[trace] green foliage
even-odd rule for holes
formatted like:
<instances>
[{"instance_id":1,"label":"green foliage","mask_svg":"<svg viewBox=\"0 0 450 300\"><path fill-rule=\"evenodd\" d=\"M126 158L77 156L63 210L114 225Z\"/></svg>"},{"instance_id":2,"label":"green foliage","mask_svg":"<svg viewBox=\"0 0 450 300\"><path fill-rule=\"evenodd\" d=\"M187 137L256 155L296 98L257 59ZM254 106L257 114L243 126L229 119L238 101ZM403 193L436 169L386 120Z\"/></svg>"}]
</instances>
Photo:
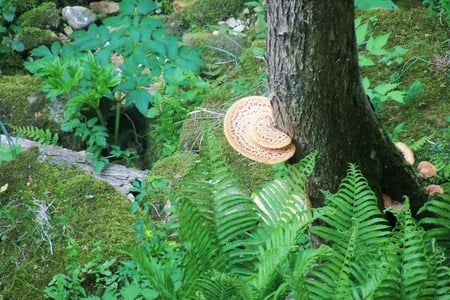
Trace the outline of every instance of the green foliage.
<instances>
[{"instance_id":1,"label":"green foliage","mask_svg":"<svg viewBox=\"0 0 450 300\"><path fill-rule=\"evenodd\" d=\"M392 52L385 48L390 36L390 33L378 36L371 35L367 38L368 34L369 22L361 23L361 18L355 19L355 28L357 44L360 49L358 54L359 64L361 68L366 68L374 66L381 63L390 66L393 64L402 64L404 60L403 56L409 51L401 46L395 46ZM378 83L373 88L368 77L362 78L362 83L367 95L370 99L377 113L381 112L384 108L384 102L391 100L401 104L405 104L411 101L423 92L423 86L417 79L408 89L404 90L399 89L400 84L394 75L389 82ZM377 57L377 63L371 58Z\"/></svg>"},{"instance_id":2,"label":"green foliage","mask_svg":"<svg viewBox=\"0 0 450 300\"><path fill-rule=\"evenodd\" d=\"M403 210L390 209L397 219L397 225L391 229L378 206L377 198L356 166L351 164L336 194L327 193L327 207L310 210L306 203L306 178L313 170L316 153L309 155L299 163L280 170L276 178L257 191L253 199L245 194L246 189L232 173L218 148L211 141L200 155L197 163L182 183L176 198L172 203L171 216L166 224L140 222L135 228L140 232L141 247L135 248L128 247L125 251L139 268L134 271L140 281L129 290L137 291L139 286L145 286L151 293L150 299L285 299L289 297L296 299L445 299L449 292L449 266L446 254L449 248L449 196L431 200L420 212L429 214L419 224L411 217L408 198L403 204ZM315 249L310 247L306 233L308 229L329 244ZM114 297L121 295L127 275L115 273L109 280L119 287ZM104 284L105 289L96 293L104 297L113 285ZM154 188L166 188L164 182L156 178ZM317 218L322 221L321 225L310 225ZM425 230L422 226L433 225L433 229Z\"/></svg>"},{"instance_id":3,"label":"green foliage","mask_svg":"<svg viewBox=\"0 0 450 300\"><path fill-rule=\"evenodd\" d=\"M437 11L438 12L438 16L442 23L446 22L447 26L450 26L450 1L448 0L423 0L422 3L423 4L428 6L430 17L433 13L433 11Z\"/></svg>"},{"instance_id":4,"label":"green foliage","mask_svg":"<svg viewBox=\"0 0 450 300\"><path fill-rule=\"evenodd\" d=\"M59 22L59 15L58 10L54 2L45 2L40 5L34 8L23 13L17 20L17 25L23 28L28 27L34 27L44 29L52 28L56 28Z\"/></svg>"},{"instance_id":5,"label":"green foliage","mask_svg":"<svg viewBox=\"0 0 450 300\"><path fill-rule=\"evenodd\" d=\"M17 38L17 34L22 33L22 28L13 22L15 18L16 12L16 0L1 0L0 3L0 54L10 53L14 51L18 52L22 52L24 50L24 46L22 42Z\"/></svg>"},{"instance_id":6,"label":"green foliage","mask_svg":"<svg viewBox=\"0 0 450 300\"><path fill-rule=\"evenodd\" d=\"M3 136L6 140L7 145L5 145L1 139L0 137L0 162L10 160L17 156L21 149L20 146L15 145L6 127L0 119L0 134L3 134Z\"/></svg>"},{"instance_id":7,"label":"green foliage","mask_svg":"<svg viewBox=\"0 0 450 300\"><path fill-rule=\"evenodd\" d=\"M393 8L397 8L396 4L390 0L355 0L354 3L356 8L362 9L365 10L376 8L387 8L391 9Z\"/></svg>"},{"instance_id":8,"label":"green foliage","mask_svg":"<svg viewBox=\"0 0 450 300\"><path fill-rule=\"evenodd\" d=\"M52 133L48 128L46 129L40 128L33 126L19 126L21 125L16 126L11 124L9 126L14 130L17 135L34 140L44 145L57 145L59 137L57 133Z\"/></svg>"},{"instance_id":9,"label":"green foliage","mask_svg":"<svg viewBox=\"0 0 450 300\"><path fill-rule=\"evenodd\" d=\"M161 107L152 108L160 93L171 96L177 95L190 103L196 95L185 95L205 87L197 75L202 62L195 51L185 46L180 46L176 38L165 34L163 22L149 15L157 7L153 1L124 0L120 4L121 14L103 20L104 25L98 26L93 24L86 30L79 30L72 35L73 40L71 44L62 45L56 42L50 47L41 46L32 51L33 56L39 59L26 63L26 68L36 75L45 78L44 90L49 98L67 95L69 99L65 107L64 121L62 129L81 137L86 143L97 171L101 171L110 160L102 152L117 146L120 126L121 110L133 107L144 117L156 117L162 109ZM163 87L161 91L150 92L149 87L154 86L162 80ZM123 63L115 66L112 61L113 57L123 58ZM113 111L114 126L108 126L108 119ZM107 127L114 127L111 137ZM186 111L177 113L184 116ZM108 28L121 28L115 31ZM193 91L186 91L192 87Z\"/></svg>"}]
</instances>

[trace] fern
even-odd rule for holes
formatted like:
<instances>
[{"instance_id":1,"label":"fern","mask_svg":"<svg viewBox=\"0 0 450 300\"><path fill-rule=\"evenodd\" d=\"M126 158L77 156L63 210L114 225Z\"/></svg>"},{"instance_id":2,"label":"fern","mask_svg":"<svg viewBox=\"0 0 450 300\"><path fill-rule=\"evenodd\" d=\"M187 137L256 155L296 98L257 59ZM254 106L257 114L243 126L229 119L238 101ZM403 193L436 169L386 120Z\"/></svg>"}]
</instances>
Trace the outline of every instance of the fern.
<instances>
[{"instance_id":1,"label":"fern","mask_svg":"<svg viewBox=\"0 0 450 300\"><path fill-rule=\"evenodd\" d=\"M264 222L262 227L254 236L254 244L261 245L259 248L257 270L252 283L258 291L264 292L270 289L270 285L277 276L281 275L280 269L286 261L294 255L302 255L298 251L299 249L298 242L300 235L304 233L313 218L310 211L307 206L307 197L305 184L306 178L312 172L317 152L314 152L306 157L299 163L289 168L285 177L267 184L257 195L256 199L260 209L258 213ZM299 260L305 265L310 265L301 260Z\"/></svg>"},{"instance_id":2,"label":"fern","mask_svg":"<svg viewBox=\"0 0 450 300\"><path fill-rule=\"evenodd\" d=\"M58 139L59 137L57 133L52 133L48 128L46 129L40 128L33 126L29 125L29 126L14 125L10 124L9 126L16 132L16 134L33 140L44 145L57 145Z\"/></svg>"},{"instance_id":3,"label":"fern","mask_svg":"<svg viewBox=\"0 0 450 300\"><path fill-rule=\"evenodd\" d=\"M370 188L367 182L355 165L350 165L347 175L343 180L336 194L332 194L327 197L328 205L334 212L319 217L327 226L315 226L310 230L320 237L332 242L333 253L324 260L310 272L311 278L306 281L307 287L311 294L309 299L349 299L355 288L362 285L370 279L370 267L376 265L375 259L379 257L377 251L378 247L384 240L389 232L386 220L382 218L377 205L377 198Z\"/></svg>"},{"instance_id":4,"label":"fern","mask_svg":"<svg viewBox=\"0 0 450 300\"><path fill-rule=\"evenodd\" d=\"M199 278L202 273L212 269L224 272L237 273L242 273L248 263L254 261L253 251L242 246L249 233L255 230L259 221L256 211L256 207L252 199L242 192L246 190L232 174L219 148L211 146L206 148L203 156L190 174L188 179L183 182L183 188L177 200L177 214L180 225L180 238L188 247L183 261L185 281L191 282Z\"/></svg>"},{"instance_id":5,"label":"fern","mask_svg":"<svg viewBox=\"0 0 450 300\"><path fill-rule=\"evenodd\" d=\"M434 239L442 246L447 250L446 255L448 257L450 257L450 195L446 194L440 194L437 198L433 198L426 202L426 204L419 210L419 214L423 214L424 216L418 223L424 227L432 227L424 233L428 241Z\"/></svg>"},{"instance_id":6,"label":"fern","mask_svg":"<svg viewBox=\"0 0 450 300\"><path fill-rule=\"evenodd\" d=\"M386 278L376 293L376 299L442 299L438 296L441 292L444 281L441 273L442 269L443 255L439 249L433 246L433 242L425 238L425 232L423 228L419 226L415 220L411 215L409 208L409 202L407 198L403 205L405 207L400 211L396 210L392 210L397 219L398 224L387 241L387 251L384 252L384 262L392 266L388 272Z\"/></svg>"}]
</instances>

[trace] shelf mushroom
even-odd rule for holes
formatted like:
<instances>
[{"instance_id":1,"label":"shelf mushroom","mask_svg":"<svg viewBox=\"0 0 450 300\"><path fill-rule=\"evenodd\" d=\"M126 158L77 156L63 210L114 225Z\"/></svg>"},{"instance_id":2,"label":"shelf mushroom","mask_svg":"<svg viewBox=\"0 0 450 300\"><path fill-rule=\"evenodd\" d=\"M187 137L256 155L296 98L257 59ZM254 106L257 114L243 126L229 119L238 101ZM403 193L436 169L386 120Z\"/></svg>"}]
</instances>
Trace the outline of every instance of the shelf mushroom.
<instances>
[{"instance_id":1,"label":"shelf mushroom","mask_svg":"<svg viewBox=\"0 0 450 300\"><path fill-rule=\"evenodd\" d=\"M437 168L431 163L427 161L422 161L418 164L417 168L419 177L431 178L431 177L435 176L437 172Z\"/></svg>"},{"instance_id":2,"label":"shelf mushroom","mask_svg":"<svg viewBox=\"0 0 450 300\"><path fill-rule=\"evenodd\" d=\"M413 165L415 161L414 153L407 145L402 142L396 142L395 145L397 149L401 152L405 160L411 165Z\"/></svg>"},{"instance_id":3,"label":"shelf mushroom","mask_svg":"<svg viewBox=\"0 0 450 300\"><path fill-rule=\"evenodd\" d=\"M224 133L227 140L234 149L244 156L258 162L268 164L273 164L286 161L294 155L295 151L295 146L288 135L276 127L273 117L273 112L272 107L268 98L261 96L249 96L240 99L231 106L227 111L224 118Z\"/></svg>"},{"instance_id":4,"label":"shelf mushroom","mask_svg":"<svg viewBox=\"0 0 450 300\"><path fill-rule=\"evenodd\" d=\"M426 187L427 192L431 195L433 195L437 193L444 193L444 189L439 185L435 184L431 184Z\"/></svg>"}]
</instances>

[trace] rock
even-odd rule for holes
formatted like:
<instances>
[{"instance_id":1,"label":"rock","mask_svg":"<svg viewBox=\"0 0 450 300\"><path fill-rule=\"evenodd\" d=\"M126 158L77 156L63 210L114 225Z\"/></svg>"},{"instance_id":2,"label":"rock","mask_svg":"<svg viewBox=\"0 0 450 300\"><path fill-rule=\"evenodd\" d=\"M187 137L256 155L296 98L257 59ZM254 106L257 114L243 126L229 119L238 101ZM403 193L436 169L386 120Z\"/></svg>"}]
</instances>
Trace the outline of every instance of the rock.
<instances>
[{"instance_id":1,"label":"rock","mask_svg":"<svg viewBox=\"0 0 450 300\"><path fill-rule=\"evenodd\" d=\"M117 14L120 10L119 4L117 2L105 1L101 1L97 2L91 2L89 5L90 9L94 12L98 14L106 16L107 15L112 15Z\"/></svg>"},{"instance_id":2,"label":"rock","mask_svg":"<svg viewBox=\"0 0 450 300\"><path fill-rule=\"evenodd\" d=\"M175 12L179 12L186 11L189 6L193 4L193 3L197 1L198 0L174 0L172 4L173 9Z\"/></svg>"},{"instance_id":3,"label":"rock","mask_svg":"<svg viewBox=\"0 0 450 300\"><path fill-rule=\"evenodd\" d=\"M229 18L226 22L227 26L231 28L234 28L240 25L241 25L241 24L240 20L236 20L235 18Z\"/></svg>"},{"instance_id":4,"label":"rock","mask_svg":"<svg viewBox=\"0 0 450 300\"><path fill-rule=\"evenodd\" d=\"M242 25L239 25L233 28L233 31L239 32L243 32L245 30L246 26L244 24L240 24Z\"/></svg>"},{"instance_id":5,"label":"rock","mask_svg":"<svg viewBox=\"0 0 450 300\"><path fill-rule=\"evenodd\" d=\"M79 6L67 6L62 9L62 16L65 21L74 29L80 29L88 27L92 23L94 23L97 19L96 15L89 9L85 7Z\"/></svg>"}]
</instances>

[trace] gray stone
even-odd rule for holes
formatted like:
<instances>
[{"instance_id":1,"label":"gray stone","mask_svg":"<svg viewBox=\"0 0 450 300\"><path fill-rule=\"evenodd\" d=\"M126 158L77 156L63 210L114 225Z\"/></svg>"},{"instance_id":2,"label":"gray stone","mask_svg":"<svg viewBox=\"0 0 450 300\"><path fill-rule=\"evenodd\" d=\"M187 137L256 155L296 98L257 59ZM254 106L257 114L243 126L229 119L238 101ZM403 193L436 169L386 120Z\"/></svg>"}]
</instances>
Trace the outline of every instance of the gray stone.
<instances>
[{"instance_id":1,"label":"gray stone","mask_svg":"<svg viewBox=\"0 0 450 300\"><path fill-rule=\"evenodd\" d=\"M96 15L92 11L85 7L79 6L67 6L62 9L62 16L65 21L74 29L80 29L88 27L92 23L94 23L97 19Z\"/></svg>"},{"instance_id":2,"label":"gray stone","mask_svg":"<svg viewBox=\"0 0 450 300\"><path fill-rule=\"evenodd\" d=\"M115 2L107 1L101 1L97 2L91 2L89 5L90 9L96 13L102 15L106 16L107 15L112 15L117 14L120 10L119 3Z\"/></svg>"}]
</instances>

